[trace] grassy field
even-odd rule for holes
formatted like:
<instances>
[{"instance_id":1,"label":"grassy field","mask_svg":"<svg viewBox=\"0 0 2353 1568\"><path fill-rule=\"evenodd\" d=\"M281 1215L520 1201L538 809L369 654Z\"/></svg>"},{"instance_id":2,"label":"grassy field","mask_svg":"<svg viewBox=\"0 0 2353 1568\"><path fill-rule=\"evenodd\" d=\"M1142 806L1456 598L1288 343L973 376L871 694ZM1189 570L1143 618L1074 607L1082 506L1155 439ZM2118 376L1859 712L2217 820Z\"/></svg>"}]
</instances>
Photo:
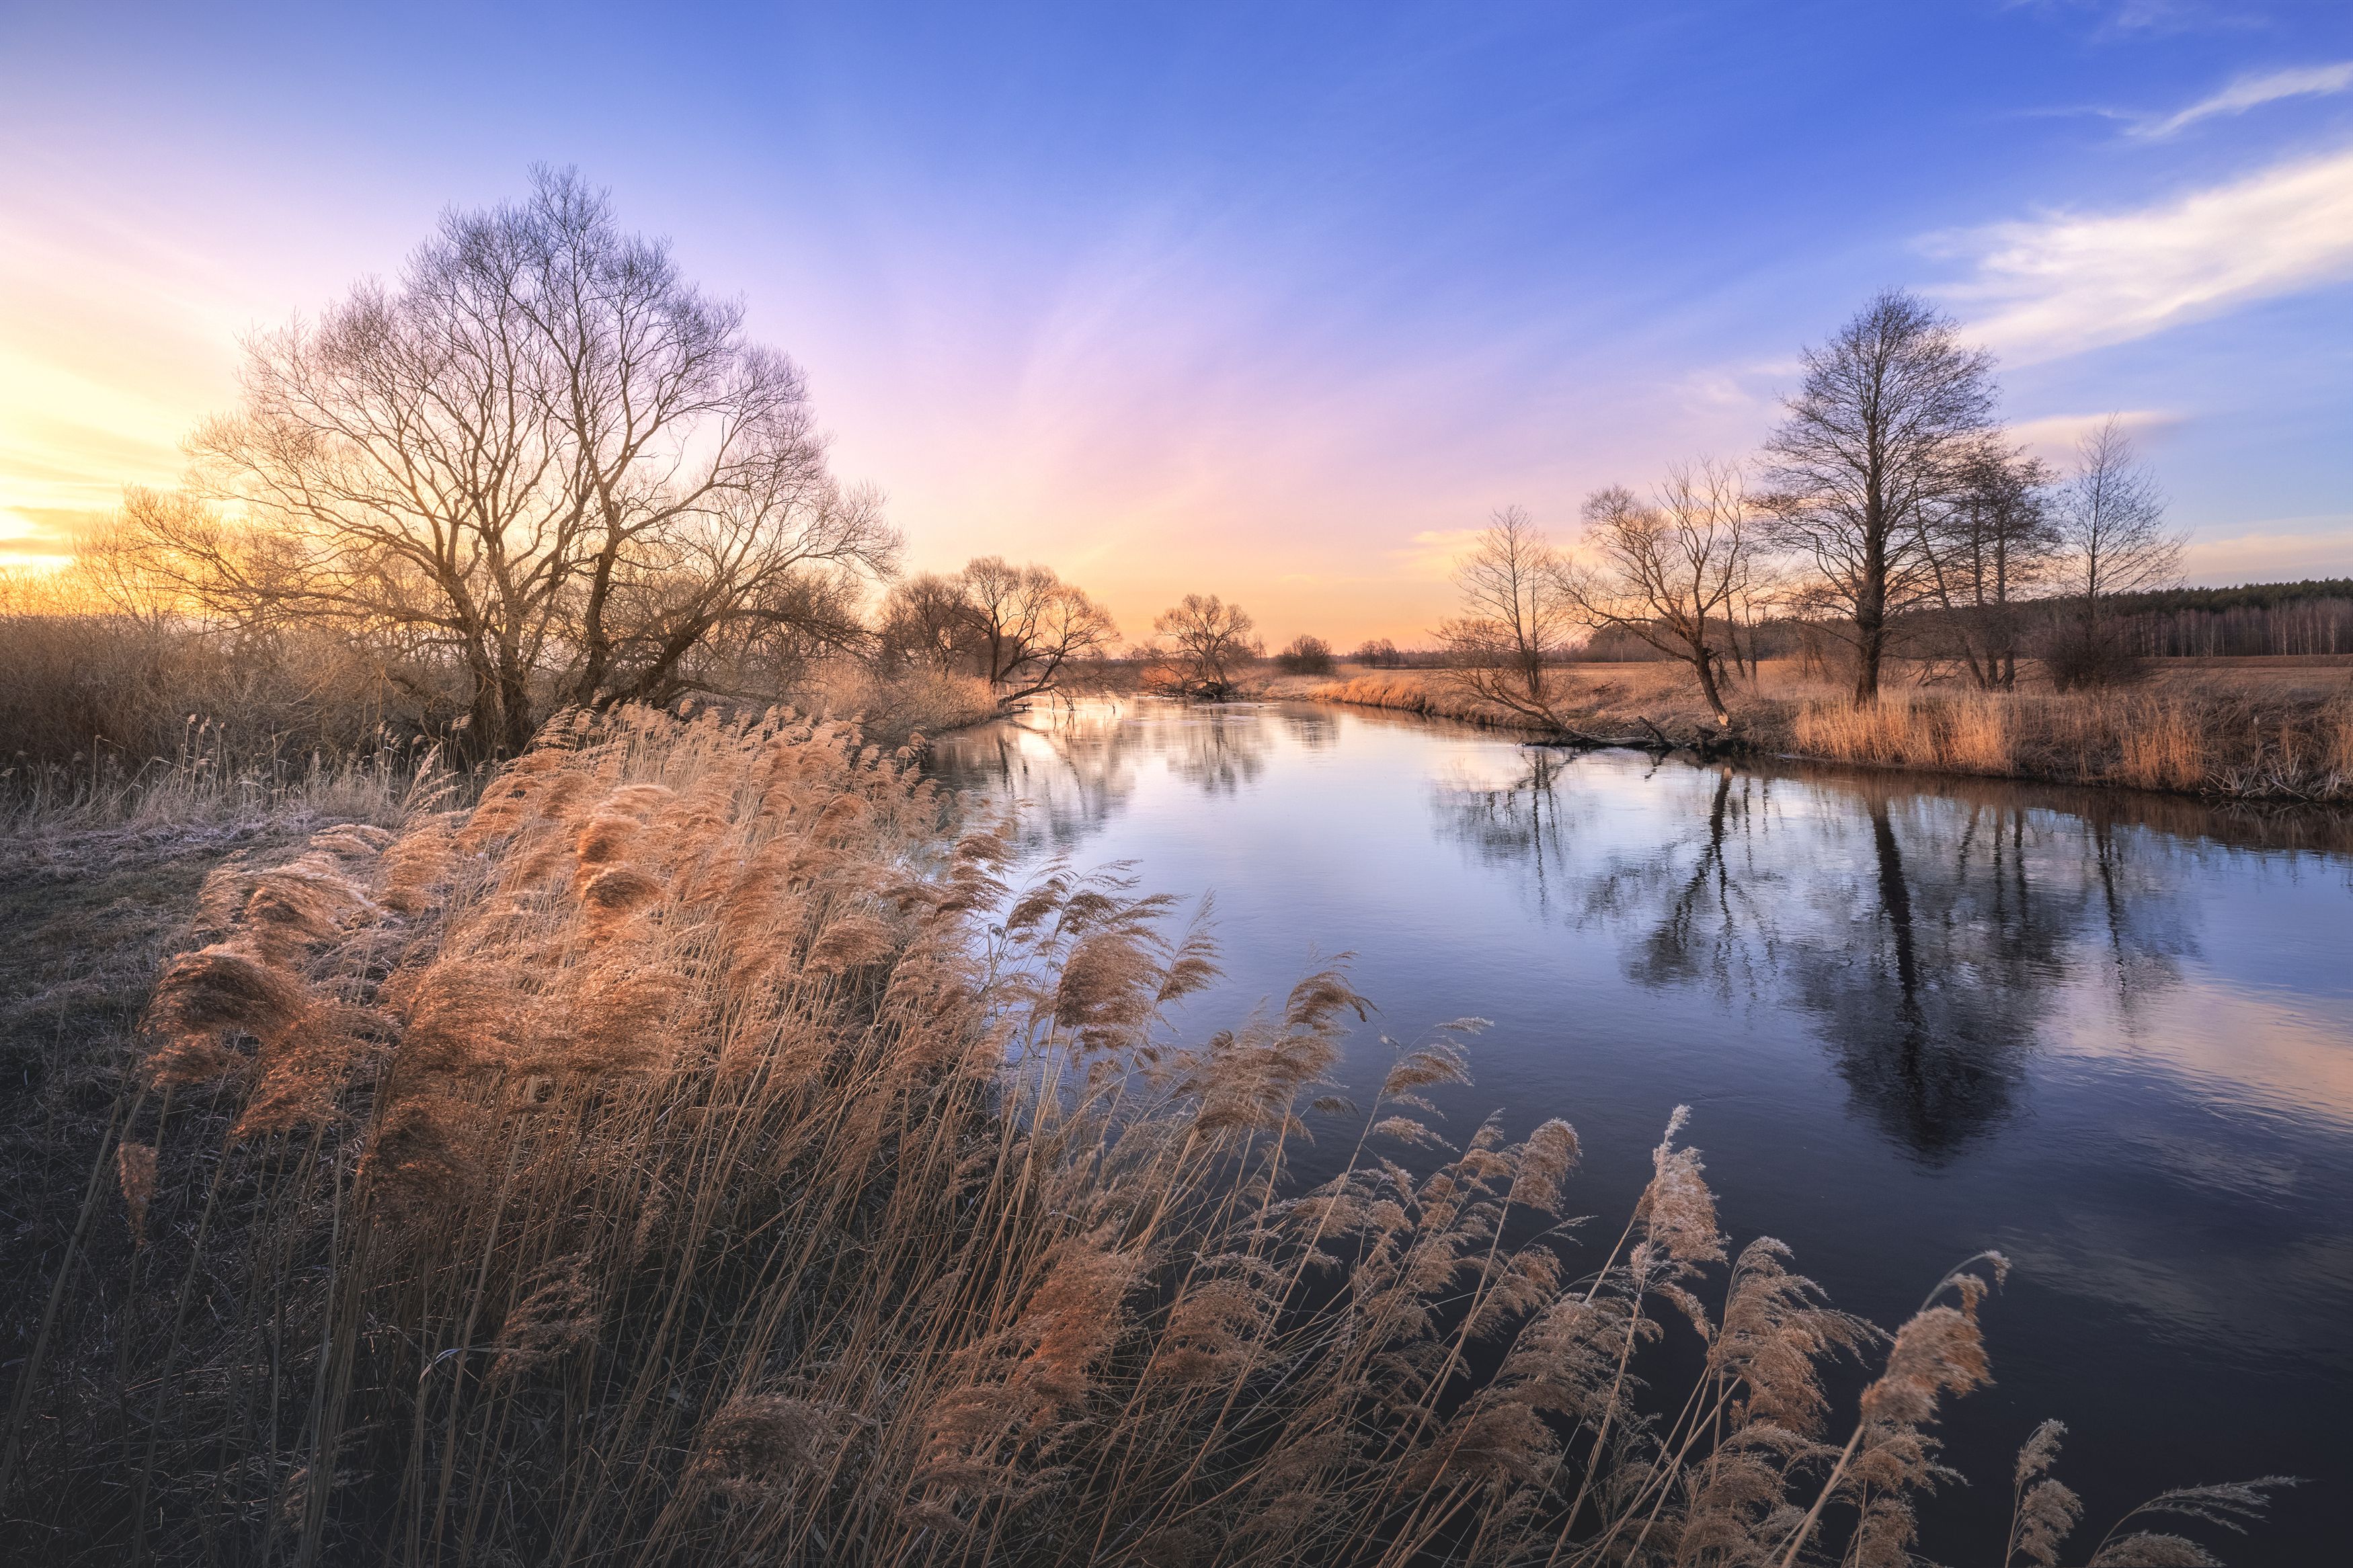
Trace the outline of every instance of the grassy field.
<instances>
[{"instance_id":1,"label":"grassy field","mask_svg":"<svg viewBox=\"0 0 2353 1568\"><path fill-rule=\"evenodd\" d=\"M1001 826L961 820L909 763L838 721L623 716L565 726L459 808L425 795L380 802L376 822L325 823L294 802L257 821L63 831L8 872L11 1020L39 1055L6 1133L11 1273L0 1558L53 1563L1421 1563L1901 1561L1934 1463L1936 1409L1988 1376L1976 1314L2000 1259L1968 1259L1892 1334L1834 1310L1776 1242L1725 1237L1697 1154L1668 1127L1640 1205L1572 1245L1558 1226L1579 1156L1571 1129L1434 1128L1427 1091L1468 1078L1473 1020L1402 1047L1374 1100L1349 1106L1323 1080L1364 1004L1337 971L1201 1039L1173 1036L1161 1012L1216 973L1209 938L1118 880L1052 865L1011 889ZM2048 1564L2074 1514L2046 1428L2021 1458L2014 1558ZM1344 1175L1303 1192L1285 1173L1307 1117L1356 1143ZM2208 1518L2259 1508L2259 1489L2178 1495L2174 1510Z\"/></svg>"},{"instance_id":2,"label":"grassy field","mask_svg":"<svg viewBox=\"0 0 2353 1568\"><path fill-rule=\"evenodd\" d=\"M1768 752L1838 763L2278 801L2353 800L2353 659L2164 660L2137 687L2097 692L2056 692L2028 678L2015 693L1982 693L1957 685L1892 685L1875 707L1859 709L1836 688L1789 662L1770 661L1727 694L1737 730L1750 744ZM1560 711L1578 729L1608 734L1641 734L1645 721L1679 740L1714 731L1694 685L1677 665L1569 665L1554 673ZM1337 679L1279 678L1265 684L1266 694L1369 706L1524 730L1525 723L1464 692L1444 671L1344 669Z\"/></svg>"}]
</instances>

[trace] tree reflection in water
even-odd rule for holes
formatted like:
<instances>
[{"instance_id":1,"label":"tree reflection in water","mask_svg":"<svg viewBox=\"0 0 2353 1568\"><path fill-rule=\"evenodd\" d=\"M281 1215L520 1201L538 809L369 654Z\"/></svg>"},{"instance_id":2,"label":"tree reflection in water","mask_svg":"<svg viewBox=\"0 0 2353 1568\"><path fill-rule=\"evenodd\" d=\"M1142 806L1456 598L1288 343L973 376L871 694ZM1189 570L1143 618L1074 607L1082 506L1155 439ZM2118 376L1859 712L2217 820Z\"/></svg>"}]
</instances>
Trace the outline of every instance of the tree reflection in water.
<instances>
[{"instance_id":1,"label":"tree reflection in water","mask_svg":"<svg viewBox=\"0 0 2353 1568\"><path fill-rule=\"evenodd\" d=\"M2189 939L2158 840L2103 817L2034 808L2000 786L1921 791L1894 780L1670 769L1650 781L1690 800L1680 832L1631 848L1576 831L1594 809L1573 763L1531 749L1517 777L1499 783L1448 782L1436 791L1440 828L1485 860L1521 862L1541 910L1620 932L1625 973L1646 988L1704 985L1723 1001L1787 1006L1812 1016L1859 1111L1922 1160L1940 1163L2007 1116L2027 1058L2073 986L2110 987L2126 1018L2171 977Z\"/></svg>"},{"instance_id":2,"label":"tree reflection in water","mask_svg":"<svg viewBox=\"0 0 2353 1568\"><path fill-rule=\"evenodd\" d=\"M1185 723L1136 723L1125 702L1095 701L1069 706L1043 706L979 730L945 738L934 759L933 773L954 790L980 794L1025 806L1018 824L1018 842L1026 848L1068 849L1103 827L1134 790L1140 765L1155 759L1208 795L1230 795L1263 773L1275 738L1265 714L1255 709L1205 706L1190 711ZM1333 742L1333 722L1326 715L1284 713L1284 731L1304 749L1322 750Z\"/></svg>"}]
</instances>

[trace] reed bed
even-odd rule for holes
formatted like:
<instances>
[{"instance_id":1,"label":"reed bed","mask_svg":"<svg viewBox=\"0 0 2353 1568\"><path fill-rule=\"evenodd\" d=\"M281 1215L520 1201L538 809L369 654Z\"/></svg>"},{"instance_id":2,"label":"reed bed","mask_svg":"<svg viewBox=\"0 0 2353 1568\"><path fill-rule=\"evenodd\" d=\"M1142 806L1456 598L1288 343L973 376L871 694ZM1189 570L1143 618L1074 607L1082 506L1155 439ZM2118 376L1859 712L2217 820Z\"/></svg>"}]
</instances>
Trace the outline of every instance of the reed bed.
<instances>
[{"instance_id":1,"label":"reed bed","mask_svg":"<svg viewBox=\"0 0 2353 1568\"><path fill-rule=\"evenodd\" d=\"M1732 704L1738 730L1750 744L1766 751L1844 763L2125 787L2254 801L2353 802L2353 695L2320 690L2274 692L2215 679L2124 690L1980 692L1951 687L1894 687L1867 707L1773 671L1765 681L1736 689ZM1710 728L1694 698L1656 674L1645 679L1599 678L1575 669L1561 672L1565 712L1581 728L1628 732L1646 719L1674 735L1706 733ZM1437 674L1360 675L1313 689L1312 698L1524 731L1527 724Z\"/></svg>"},{"instance_id":2,"label":"reed bed","mask_svg":"<svg viewBox=\"0 0 2353 1568\"><path fill-rule=\"evenodd\" d=\"M16 831L66 832L103 826L155 829L304 817L394 824L461 786L438 746L420 741L335 752L288 742L247 749L225 744L210 721L199 718L191 720L175 752L136 762L95 748L69 763L25 764L0 770L0 825Z\"/></svg>"},{"instance_id":3,"label":"reed bed","mask_svg":"<svg viewBox=\"0 0 2353 1568\"><path fill-rule=\"evenodd\" d=\"M2251 703L2158 692L2072 693L1935 693L1895 690L1867 708L1842 701L1810 702L1799 710L1792 727L1793 749L1800 754L1845 763L2052 780L2249 799L2336 801L2353 800L2353 700L2339 699L2317 709L2263 710Z\"/></svg>"},{"instance_id":4,"label":"reed bed","mask_svg":"<svg viewBox=\"0 0 2353 1568\"><path fill-rule=\"evenodd\" d=\"M1580 1151L1567 1123L1441 1141L1429 1095L1467 1079L1471 1019L1398 1054L1371 1105L1346 1105L1325 1080L1366 1004L1337 969L1202 1041L1176 1038L1164 1015L1217 973L1208 935L1118 879L1050 866L1008 889L1008 826L958 823L932 784L847 724L777 713L753 724L629 714L567 724L491 782L474 808L326 830L277 866L224 866L198 899L196 945L165 968L144 1021L150 1050L121 1099L15 1365L0 1484L0 1556L42 1562L501 1563L1909 1563L1915 1499L1939 1483L1937 1407L1988 1379L1978 1312L2006 1266L1991 1254L1957 1267L1893 1334L1834 1309L1770 1237L1732 1250L1679 1111L1638 1205L1575 1247L1562 1217ZM2059 1430L2046 1425L2021 1454L2006 1563L2057 1563L2080 1509L2051 1472ZM1309 1118L1356 1140L1343 1174L1303 1192L1286 1174ZM2189 1489L2157 1499L2158 1511L2232 1525L2262 1506L2258 1486ZM2211 1560L2178 1537L2124 1531L2092 1552L2101 1568Z\"/></svg>"}]
</instances>

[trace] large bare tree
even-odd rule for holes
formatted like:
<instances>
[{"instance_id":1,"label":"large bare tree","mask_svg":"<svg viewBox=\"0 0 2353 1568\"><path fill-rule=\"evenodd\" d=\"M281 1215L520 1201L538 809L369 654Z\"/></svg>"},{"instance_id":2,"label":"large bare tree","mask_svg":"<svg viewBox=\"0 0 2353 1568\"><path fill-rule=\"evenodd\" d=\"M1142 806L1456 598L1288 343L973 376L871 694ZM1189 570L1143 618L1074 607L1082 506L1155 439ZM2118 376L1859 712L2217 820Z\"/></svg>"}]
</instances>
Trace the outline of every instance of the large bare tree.
<instances>
[{"instance_id":1,"label":"large bare tree","mask_svg":"<svg viewBox=\"0 0 2353 1568\"><path fill-rule=\"evenodd\" d=\"M1954 323L1909 293L1888 290L1873 300L1824 344L1804 351L1805 380L1785 404L1786 418L1765 446L1765 497L1778 542L1810 563L1808 600L1831 616L1855 656L1855 700L1875 701L1892 616L1919 601L1930 583L1920 520L1957 487L1963 458L1991 422L1995 397L1990 356L1961 343Z\"/></svg>"},{"instance_id":2,"label":"large bare tree","mask_svg":"<svg viewBox=\"0 0 2353 1568\"><path fill-rule=\"evenodd\" d=\"M897 544L871 495L845 491L828 471L801 372L785 356L745 339L739 305L709 299L682 279L665 244L622 232L605 196L567 172L537 171L526 199L484 212L451 212L392 286L367 283L313 323L299 321L248 342L238 412L206 424L190 441L199 491L231 512L195 527L166 516L152 542L190 595L218 613L323 617L425 639L465 672L472 750L492 755L518 750L552 708L667 699L756 666L775 640L854 637L857 580L889 569Z\"/></svg>"},{"instance_id":3,"label":"large bare tree","mask_svg":"<svg viewBox=\"0 0 2353 1568\"><path fill-rule=\"evenodd\" d=\"M1474 695L1522 717L1556 728L1559 722L1552 667L1567 649L1577 621L1575 605L1564 582L1560 555L1523 508L1513 506L1498 510L1455 568L1461 614L1438 627L1438 638L1448 654L1454 679Z\"/></svg>"},{"instance_id":4,"label":"large bare tree","mask_svg":"<svg viewBox=\"0 0 2353 1568\"><path fill-rule=\"evenodd\" d=\"M1582 555L1563 560L1560 578L1576 616L1594 628L1616 628L1692 667L1716 725L1728 729L1732 721L1721 691L1722 674L1751 584L1757 552L1756 520L1736 468L1705 463L1672 469L1651 503L1643 503L1622 485L1598 491L1585 502Z\"/></svg>"},{"instance_id":5,"label":"large bare tree","mask_svg":"<svg viewBox=\"0 0 2353 1568\"><path fill-rule=\"evenodd\" d=\"M943 672L967 671L976 660L971 648L971 617L960 575L952 574L919 573L902 577L892 585L878 620L878 657L892 670L911 667Z\"/></svg>"}]
</instances>

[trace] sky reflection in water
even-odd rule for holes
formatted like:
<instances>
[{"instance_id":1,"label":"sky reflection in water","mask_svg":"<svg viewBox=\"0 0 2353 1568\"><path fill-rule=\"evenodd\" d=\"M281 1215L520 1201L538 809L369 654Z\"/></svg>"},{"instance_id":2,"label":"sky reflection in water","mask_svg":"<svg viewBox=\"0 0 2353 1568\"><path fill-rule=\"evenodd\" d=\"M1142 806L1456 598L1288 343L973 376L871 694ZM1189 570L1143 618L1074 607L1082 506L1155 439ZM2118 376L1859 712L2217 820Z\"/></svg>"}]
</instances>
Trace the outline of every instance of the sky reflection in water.
<instances>
[{"instance_id":1,"label":"sky reflection in water","mask_svg":"<svg viewBox=\"0 0 2353 1568\"><path fill-rule=\"evenodd\" d=\"M2235 816L2190 803L1895 775L1700 767L1619 752L1571 757L1448 726L1300 704L1198 709L1136 700L1088 702L948 738L934 766L948 783L1019 805L1029 855L1134 864L1145 890L1213 896L1227 977L1182 1017L1189 1030L1222 1024L1342 951L1381 1016L1352 1040L1342 1077L1361 1092L1387 1065L1380 1033L1406 1040L1463 1014L1494 1020L1472 1053L1477 1083L1443 1104L1457 1139L1499 1106L1514 1137L1556 1113L1577 1126L1588 1155L1577 1206L1619 1225L1671 1107L1687 1102L1734 1237L1778 1234L1844 1306L1893 1322L1960 1257L1998 1245L2021 1266L1989 1323L1999 1385L1955 1412L1951 1457L1984 1483L1931 1508L1929 1548L1970 1551L2006 1520L2007 1452L2045 1415L2073 1428L2066 1472L2099 1520L2160 1486L2285 1470L2316 1479L2233 1563L2300 1561L2341 1528L2330 1485L2353 1472L2341 1410L2353 1387L2353 826L2339 818ZM1303 1167L1324 1172L1356 1131L1331 1122Z\"/></svg>"}]
</instances>

